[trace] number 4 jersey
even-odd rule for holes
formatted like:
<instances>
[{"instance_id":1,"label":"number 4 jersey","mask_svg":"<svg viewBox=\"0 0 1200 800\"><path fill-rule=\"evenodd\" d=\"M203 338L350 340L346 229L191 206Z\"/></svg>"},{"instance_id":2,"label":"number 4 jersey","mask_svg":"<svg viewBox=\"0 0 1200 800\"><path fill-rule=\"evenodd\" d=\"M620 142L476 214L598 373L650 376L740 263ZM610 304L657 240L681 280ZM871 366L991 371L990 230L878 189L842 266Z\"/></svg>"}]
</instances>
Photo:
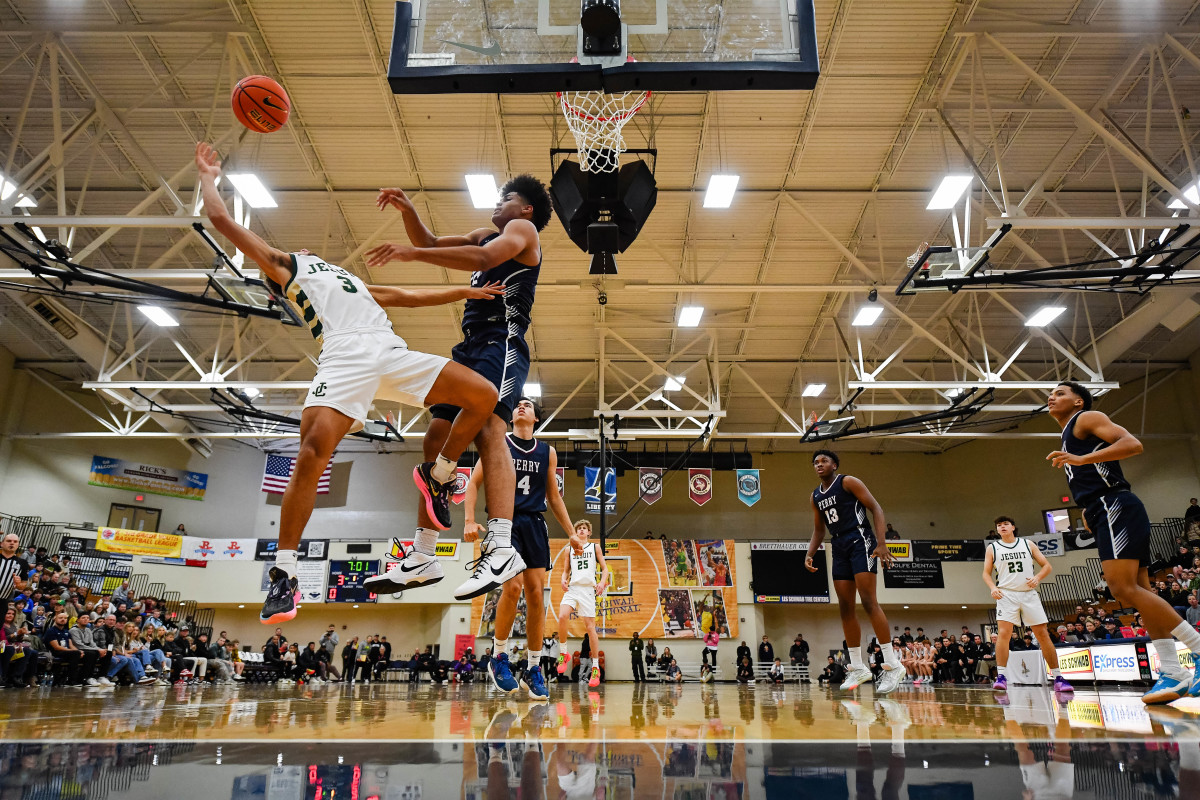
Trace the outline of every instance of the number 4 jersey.
<instances>
[{"instance_id":1,"label":"number 4 jersey","mask_svg":"<svg viewBox=\"0 0 1200 800\"><path fill-rule=\"evenodd\" d=\"M536 439L526 441L510 434L506 437L512 459L516 476L516 488L514 511L523 514L541 514L547 510L546 496L549 465L550 444Z\"/></svg>"}]
</instances>

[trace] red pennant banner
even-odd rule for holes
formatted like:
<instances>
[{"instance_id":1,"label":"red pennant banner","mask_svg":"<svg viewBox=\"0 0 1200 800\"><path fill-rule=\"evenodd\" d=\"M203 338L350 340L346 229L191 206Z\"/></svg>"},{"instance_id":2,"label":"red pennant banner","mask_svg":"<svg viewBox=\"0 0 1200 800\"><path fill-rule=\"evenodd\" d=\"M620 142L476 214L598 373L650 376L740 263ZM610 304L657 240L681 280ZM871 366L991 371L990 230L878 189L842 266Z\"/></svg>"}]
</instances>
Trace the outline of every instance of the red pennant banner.
<instances>
[{"instance_id":1,"label":"red pennant banner","mask_svg":"<svg viewBox=\"0 0 1200 800\"><path fill-rule=\"evenodd\" d=\"M689 497L698 505L703 506L712 497L712 482L711 469L689 469Z\"/></svg>"},{"instance_id":2,"label":"red pennant banner","mask_svg":"<svg viewBox=\"0 0 1200 800\"><path fill-rule=\"evenodd\" d=\"M466 488L471 475L471 467L458 467L456 471L455 487L452 499L455 504L462 504L465 499Z\"/></svg>"},{"instance_id":3,"label":"red pennant banner","mask_svg":"<svg viewBox=\"0 0 1200 800\"><path fill-rule=\"evenodd\" d=\"M639 489L641 498L647 505L651 505L662 497L662 476L663 470L658 468L649 468L641 467L639 471Z\"/></svg>"},{"instance_id":4,"label":"red pennant banner","mask_svg":"<svg viewBox=\"0 0 1200 800\"><path fill-rule=\"evenodd\" d=\"M556 469L556 483L560 496L565 497L565 475L566 469L561 467Z\"/></svg>"}]
</instances>

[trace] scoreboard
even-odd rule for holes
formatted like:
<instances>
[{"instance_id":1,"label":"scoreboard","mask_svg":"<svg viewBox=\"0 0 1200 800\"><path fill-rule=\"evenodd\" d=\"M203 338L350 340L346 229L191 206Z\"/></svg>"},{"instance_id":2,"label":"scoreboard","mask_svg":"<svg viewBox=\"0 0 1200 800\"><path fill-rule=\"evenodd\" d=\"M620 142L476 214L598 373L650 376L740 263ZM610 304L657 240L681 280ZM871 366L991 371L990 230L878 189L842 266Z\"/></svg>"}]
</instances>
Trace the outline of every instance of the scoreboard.
<instances>
[{"instance_id":1,"label":"scoreboard","mask_svg":"<svg viewBox=\"0 0 1200 800\"><path fill-rule=\"evenodd\" d=\"M378 573L380 566L380 560L329 560L329 582L325 602L375 603L378 596L362 585L365 579Z\"/></svg>"}]
</instances>

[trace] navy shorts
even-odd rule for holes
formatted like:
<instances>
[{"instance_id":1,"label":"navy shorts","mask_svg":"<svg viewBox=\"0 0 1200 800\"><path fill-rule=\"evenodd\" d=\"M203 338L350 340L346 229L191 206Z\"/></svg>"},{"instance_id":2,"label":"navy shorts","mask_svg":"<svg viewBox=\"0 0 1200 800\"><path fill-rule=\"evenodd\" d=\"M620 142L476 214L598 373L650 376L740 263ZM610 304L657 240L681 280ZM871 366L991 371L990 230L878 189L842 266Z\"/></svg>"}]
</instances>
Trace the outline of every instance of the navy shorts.
<instances>
[{"instance_id":1,"label":"navy shorts","mask_svg":"<svg viewBox=\"0 0 1200 800\"><path fill-rule=\"evenodd\" d=\"M516 512L512 520L511 539L512 544L524 561L527 569L539 568L549 570L551 566L551 560L547 526L541 514Z\"/></svg>"},{"instance_id":2,"label":"navy shorts","mask_svg":"<svg viewBox=\"0 0 1200 800\"><path fill-rule=\"evenodd\" d=\"M1141 566L1149 567L1150 561L1150 539L1151 527L1147 512L1139 498L1130 491L1122 491L1099 498L1084 510L1084 517L1091 532L1095 537L1101 561L1119 559L1137 559Z\"/></svg>"},{"instance_id":3,"label":"navy shorts","mask_svg":"<svg viewBox=\"0 0 1200 800\"><path fill-rule=\"evenodd\" d=\"M861 533L848 533L836 538L831 542L832 556L832 576L834 581L843 580L852 581L857 573L877 573L878 558L873 553L878 543L872 530L868 528Z\"/></svg>"},{"instance_id":4,"label":"navy shorts","mask_svg":"<svg viewBox=\"0 0 1200 800\"><path fill-rule=\"evenodd\" d=\"M467 367L481 375L496 387L499 395L494 413L507 424L511 421L513 409L522 395L530 364L529 349L521 333L509 333L503 326L471 332L452 350L451 360ZM457 416L460 407L449 404L438 404L430 407L432 418L452 421Z\"/></svg>"}]
</instances>

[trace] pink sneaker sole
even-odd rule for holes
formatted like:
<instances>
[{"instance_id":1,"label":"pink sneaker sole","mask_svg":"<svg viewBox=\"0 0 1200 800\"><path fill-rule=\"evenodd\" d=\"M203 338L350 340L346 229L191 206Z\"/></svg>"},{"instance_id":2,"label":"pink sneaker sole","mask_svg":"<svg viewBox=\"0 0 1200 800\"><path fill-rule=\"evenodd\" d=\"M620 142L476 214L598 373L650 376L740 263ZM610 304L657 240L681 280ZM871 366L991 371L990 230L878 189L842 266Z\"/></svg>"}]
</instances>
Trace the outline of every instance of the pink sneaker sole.
<instances>
[{"instance_id":1,"label":"pink sneaker sole","mask_svg":"<svg viewBox=\"0 0 1200 800\"><path fill-rule=\"evenodd\" d=\"M425 510L432 526L439 531L449 530L449 527L443 527L439 521L434 509L432 498L425 483L420 474L419 465L413 469L413 479L416 486L421 494L425 504Z\"/></svg>"},{"instance_id":2,"label":"pink sneaker sole","mask_svg":"<svg viewBox=\"0 0 1200 800\"><path fill-rule=\"evenodd\" d=\"M265 619L260 618L260 622L266 625L270 625L291 620L296 616L295 606L291 611L273 615L269 618ZM301 594L297 591L294 596L293 600L294 604L301 600Z\"/></svg>"}]
</instances>

